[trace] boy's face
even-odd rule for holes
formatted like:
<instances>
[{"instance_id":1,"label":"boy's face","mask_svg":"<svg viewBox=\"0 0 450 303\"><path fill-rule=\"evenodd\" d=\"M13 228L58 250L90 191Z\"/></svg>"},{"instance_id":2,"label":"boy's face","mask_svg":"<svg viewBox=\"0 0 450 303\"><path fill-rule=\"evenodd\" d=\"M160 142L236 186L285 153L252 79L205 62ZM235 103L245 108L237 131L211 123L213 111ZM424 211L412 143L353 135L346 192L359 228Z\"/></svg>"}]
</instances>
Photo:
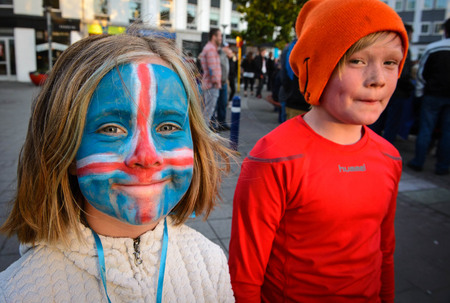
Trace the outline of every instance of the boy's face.
<instances>
[{"instance_id":1,"label":"boy's face","mask_svg":"<svg viewBox=\"0 0 450 303\"><path fill-rule=\"evenodd\" d=\"M87 201L98 210L125 223L137 225L154 223L169 213L180 200L189 188L193 173L194 154L188 114L188 102L185 90L179 77L174 71L161 65L142 63L133 63L119 66L120 74L115 68L104 76L94 92L87 112L86 123L80 147L76 156L77 175L80 188Z\"/></svg>"},{"instance_id":2,"label":"boy's face","mask_svg":"<svg viewBox=\"0 0 450 303\"><path fill-rule=\"evenodd\" d=\"M392 33L384 38L380 38L373 44L349 56L340 73L336 68L322 93L320 106L324 109L330 120L338 123L356 125L369 125L375 122L387 105L389 100L395 89L397 82L399 65L403 57L403 52L401 40L397 35Z\"/></svg>"}]
</instances>

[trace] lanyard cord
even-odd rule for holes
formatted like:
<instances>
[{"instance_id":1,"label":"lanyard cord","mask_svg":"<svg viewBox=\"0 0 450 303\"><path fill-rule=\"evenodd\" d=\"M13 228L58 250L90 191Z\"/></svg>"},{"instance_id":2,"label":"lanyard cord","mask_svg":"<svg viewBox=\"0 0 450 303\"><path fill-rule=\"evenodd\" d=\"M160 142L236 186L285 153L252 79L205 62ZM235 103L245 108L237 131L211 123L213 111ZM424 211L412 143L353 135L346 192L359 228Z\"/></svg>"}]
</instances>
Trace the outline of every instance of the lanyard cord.
<instances>
[{"instance_id":1,"label":"lanyard cord","mask_svg":"<svg viewBox=\"0 0 450 303\"><path fill-rule=\"evenodd\" d=\"M161 303L162 299L162 294L166 262L167 257L168 239L168 233L167 222L164 218L164 229L162 247L160 265L159 271L157 291L156 302ZM107 289L106 278L106 270L104 254L103 247L100 239L98 235L95 231L91 229L95 240L98 256L99 261L100 273L106 296L108 303L112 303L108 295Z\"/></svg>"}]
</instances>

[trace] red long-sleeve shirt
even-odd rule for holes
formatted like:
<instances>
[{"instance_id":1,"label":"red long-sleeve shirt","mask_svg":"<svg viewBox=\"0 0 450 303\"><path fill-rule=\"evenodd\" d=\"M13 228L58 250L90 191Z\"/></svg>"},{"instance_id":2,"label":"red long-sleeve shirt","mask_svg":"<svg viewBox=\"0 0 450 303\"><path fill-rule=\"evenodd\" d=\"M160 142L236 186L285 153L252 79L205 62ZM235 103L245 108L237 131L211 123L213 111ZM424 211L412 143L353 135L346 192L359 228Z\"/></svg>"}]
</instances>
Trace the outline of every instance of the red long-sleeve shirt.
<instances>
[{"instance_id":1,"label":"red long-sleeve shirt","mask_svg":"<svg viewBox=\"0 0 450 303\"><path fill-rule=\"evenodd\" d=\"M366 127L362 139L354 145L339 145L319 136L299 116L283 124L259 141L243 163L234 199L229 261L232 284L237 302L334 302L394 302L394 271L393 256L395 243L394 221L397 191L401 172L401 159L397 150Z\"/></svg>"}]
</instances>

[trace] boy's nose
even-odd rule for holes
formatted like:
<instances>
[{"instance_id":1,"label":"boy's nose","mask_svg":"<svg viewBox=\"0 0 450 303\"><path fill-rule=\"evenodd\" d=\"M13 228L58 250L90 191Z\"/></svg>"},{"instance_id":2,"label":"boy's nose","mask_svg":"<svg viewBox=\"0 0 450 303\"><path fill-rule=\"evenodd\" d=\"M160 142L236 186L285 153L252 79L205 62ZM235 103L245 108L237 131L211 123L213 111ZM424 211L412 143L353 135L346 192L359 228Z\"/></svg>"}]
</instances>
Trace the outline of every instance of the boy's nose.
<instances>
[{"instance_id":1,"label":"boy's nose","mask_svg":"<svg viewBox=\"0 0 450 303\"><path fill-rule=\"evenodd\" d=\"M129 155L125 160L125 164L130 167L138 167L147 168L162 165L163 161L162 157L160 155L156 150L155 146L147 136L140 136L134 150L131 151Z\"/></svg>"},{"instance_id":2,"label":"boy's nose","mask_svg":"<svg viewBox=\"0 0 450 303\"><path fill-rule=\"evenodd\" d=\"M383 72L383 68L374 64L373 64L368 67L368 72L366 80L366 86L371 87L383 87L385 84L385 80L386 82L385 76Z\"/></svg>"}]
</instances>

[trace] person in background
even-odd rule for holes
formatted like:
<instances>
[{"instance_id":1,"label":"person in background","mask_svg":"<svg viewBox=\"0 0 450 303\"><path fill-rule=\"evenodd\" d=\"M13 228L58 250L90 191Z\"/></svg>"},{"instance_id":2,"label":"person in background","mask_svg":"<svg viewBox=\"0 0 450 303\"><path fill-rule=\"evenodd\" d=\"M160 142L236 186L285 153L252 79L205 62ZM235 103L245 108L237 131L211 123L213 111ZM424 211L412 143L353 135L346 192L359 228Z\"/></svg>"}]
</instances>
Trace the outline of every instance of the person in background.
<instances>
[{"instance_id":1,"label":"person in background","mask_svg":"<svg viewBox=\"0 0 450 303\"><path fill-rule=\"evenodd\" d=\"M228 102L228 80L230 67L229 66L229 57L232 55L228 43L225 42L223 46L219 50L220 61L221 71L221 89L220 89L215 111L217 115L213 119L213 126L216 131L225 131L230 129L226 122L226 113Z\"/></svg>"},{"instance_id":2,"label":"person in background","mask_svg":"<svg viewBox=\"0 0 450 303\"><path fill-rule=\"evenodd\" d=\"M301 9L296 22L297 41L289 57L290 65L299 79L299 87L306 101L313 106L308 112L285 122L258 141L243 163L234 196L229 261L231 279L236 302L315 302L394 303L394 255L395 241L394 222L397 196L402 167L401 157L394 147L366 126L376 121L392 95L404 64L408 47L408 38L402 20L391 7L379 0L309 0Z\"/></svg>"},{"instance_id":3,"label":"person in background","mask_svg":"<svg viewBox=\"0 0 450 303\"><path fill-rule=\"evenodd\" d=\"M406 109L408 106L412 107L412 100L414 89L414 85L412 81L412 68L413 64L411 60L411 55L409 49L402 73L398 81L396 89L388 104L387 108L383 112L377 121L373 124L369 126L373 131L380 135L392 144L394 143L403 123L406 123L407 118L406 113L407 113ZM405 27L407 31L409 40L411 40L413 29L411 25L405 24Z\"/></svg>"},{"instance_id":4,"label":"person in background","mask_svg":"<svg viewBox=\"0 0 450 303\"><path fill-rule=\"evenodd\" d=\"M230 50L231 51L229 59L229 67L230 67L229 71L229 75L228 77L230 90L229 99L228 97L229 102L232 101L236 91L236 80L238 68L238 64L236 54L234 51Z\"/></svg>"},{"instance_id":5,"label":"person in background","mask_svg":"<svg viewBox=\"0 0 450 303\"><path fill-rule=\"evenodd\" d=\"M267 60L267 91L271 91L272 90L272 86L275 73L276 63L275 65L275 60L273 57L273 52L269 52Z\"/></svg>"},{"instance_id":6,"label":"person in background","mask_svg":"<svg viewBox=\"0 0 450 303\"><path fill-rule=\"evenodd\" d=\"M447 19L444 24L444 39L430 44L426 49L420 60L417 74L416 97L423 97L421 102L419 124L419 130L416 141L415 156L412 160L408 162L407 166L416 171L422 171L428 152L433 132L439 120L441 133L438 143L437 154L437 161L435 167L435 173L438 175L445 175L449 174L450 160L450 19Z\"/></svg>"},{"instance_id":7,"label":"person in background","mask_svg":"<svg viewBox=\"0 0 450 303\"><path fill-rule=\"evenodd\" d=\"M219 52L218 54L218 49L222 42L222 34L219 28L212 28L209 33L209 41L204 47L199 57L200 57L203 74L202 80L203 102L204 100L203 115L206 123L210 124L211 119L215 109L219 95L219 91L222 86L221 78L222 80Z\"/></svg>"},{"instance_id":8,"label":"person in background","mask_svg":"<svg viewBox=\"0 0 450 303\"><path fill-rule=\"evenodd\" d=\"M265 57L266 53L266 49L264 48L259 48L259 54L255 57L256 71L256 75L255 75L258 80L256 95L257 99L262 97L262 89L266 81L266 77L268 70L267 58Z\"/></svg>"},{"instance_id":9,"label":"person in background","mask_svg":"<svg viewBox=\"0 0 450 303\"><path fill-rule=\"evenodd\" d=\"M250 93L253 97L253 92L255 76L257 71L257 67L254 60L253 53L254 52L248 52L241 64L242 70L243 68L244 91L244 97L247 97L247 90L249 87L250 91Z\"/></svg>"},{"instance_id":10,"label":"person in background","mask_svg":"<svg viewBox=\"0 0 450 303\"><path fill-rule=\"evenodd\" d=\"M13 209L0 231L10 236L16 235L20 243L21 258L0 273L0 302L175 302L182 298L183 302L234 302L225 254L219 247L194 230L183 224L191 215L209 214L217 201L222 173L228 170L231 153L208 128L202 116L199 95L192 65L184 60L181 51L165 38L154 36L139 37L139 28L131 29L125 34L90 36L69 46L58 59L42 89L34 101L26 139L19 158L16 196L13 200Z\"/></svg>"},{"instance_id":11,"label":"person in background","mask_svg":"<svg viewBox=\"0 0 450 303\"><path fill-rule=\"evenodd\" d=\"M290 119L302 114L306 112L310 109L310 105L306 102L304 97L300 91L298 77L294 73L289 62L289 58L291 54L292 50L296 43L298 39L294 39L291 43L286 46L283 51L280 59L281 65L280 77L281 85L279 90L278 97L280 103L282 107L282 111L281 120L283 122Z\"/></svg>"}]
</instances>

